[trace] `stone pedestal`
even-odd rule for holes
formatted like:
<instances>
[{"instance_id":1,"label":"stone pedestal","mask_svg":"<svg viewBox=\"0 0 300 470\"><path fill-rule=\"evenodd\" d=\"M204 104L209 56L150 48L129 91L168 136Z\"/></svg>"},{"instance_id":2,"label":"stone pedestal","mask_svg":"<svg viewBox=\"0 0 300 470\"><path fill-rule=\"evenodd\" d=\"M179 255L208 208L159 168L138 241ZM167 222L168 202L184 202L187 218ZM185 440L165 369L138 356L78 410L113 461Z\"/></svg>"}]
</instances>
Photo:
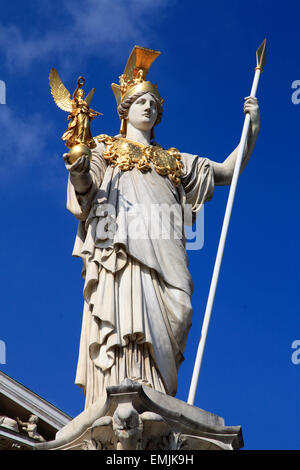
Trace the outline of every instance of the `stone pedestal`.
<instances>
[{"instance_id":1,"label":"stone pedestal","mask_svg":"<svg viewBox=\"0 0 300 470\"><path fill-rule=\"evenodd\" d=\"M43 443L35 445L37 450L230 450L243 448L243 440L240 426L225 426L224 419L211 413L190 405L182 401L126 379L120 385L107 387L107 395L104 399L97 402L79 415L58 432L54 441Z\"/></svg>"}]
</instances>

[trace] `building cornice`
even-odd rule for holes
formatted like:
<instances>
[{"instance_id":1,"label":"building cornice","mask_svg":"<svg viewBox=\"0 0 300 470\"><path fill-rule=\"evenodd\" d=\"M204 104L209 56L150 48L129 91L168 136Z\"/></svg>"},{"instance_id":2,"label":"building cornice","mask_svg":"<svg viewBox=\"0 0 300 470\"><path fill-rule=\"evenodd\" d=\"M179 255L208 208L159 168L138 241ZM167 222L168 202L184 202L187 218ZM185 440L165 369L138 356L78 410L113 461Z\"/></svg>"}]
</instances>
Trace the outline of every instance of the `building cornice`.
<instances>
[{"instance_id":1,"label":"building cornice","mask_svg":"<svg viewBox=\"0 0 300 470\"><path fill-rule=\"evenodd\" d=\"M26 409L31 413L34 414L54 428L59 430L64 426L71 421L72 418L21 384L11 378L1 371L0 372L0 393L17 403Z\"/></svg>"}]
</instances>

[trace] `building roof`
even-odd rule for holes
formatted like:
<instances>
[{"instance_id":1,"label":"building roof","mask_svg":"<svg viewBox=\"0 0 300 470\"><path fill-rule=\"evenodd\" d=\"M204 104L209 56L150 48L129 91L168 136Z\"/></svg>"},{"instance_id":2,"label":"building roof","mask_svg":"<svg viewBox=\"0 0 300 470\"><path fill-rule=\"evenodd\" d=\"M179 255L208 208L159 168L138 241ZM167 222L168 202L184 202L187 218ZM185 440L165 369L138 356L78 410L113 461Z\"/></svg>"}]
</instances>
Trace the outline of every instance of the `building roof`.
<instances>
[{"instance_id":1,"label":"building roof","mask_svg":"<svg viewBox=\"0 0 300 470\"><path fill-rule=\"evenodd\" d=\"M56 432L66 425L72 418L44 399L23 385L13 379L0 370L0 416L4 416L16 420L17 417L23 421L27 421L30 414L34 414L39 418L38 427L38 431L47 441L55 438ZM15 438L15 442L22 441L26 447L27 440L29 443L35 442L26 435L7 428L0 425L0 438L9 438L7 434L11 435L10 439Z\"/></svg>"}]
</instances>

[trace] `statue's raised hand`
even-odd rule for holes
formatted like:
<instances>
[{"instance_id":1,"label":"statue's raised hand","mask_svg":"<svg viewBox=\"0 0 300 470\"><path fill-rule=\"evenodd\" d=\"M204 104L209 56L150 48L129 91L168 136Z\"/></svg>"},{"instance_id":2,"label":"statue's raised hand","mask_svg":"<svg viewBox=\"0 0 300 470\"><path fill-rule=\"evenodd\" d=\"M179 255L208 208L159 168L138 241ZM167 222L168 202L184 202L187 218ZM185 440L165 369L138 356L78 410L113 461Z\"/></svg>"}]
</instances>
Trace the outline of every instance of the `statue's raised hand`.
<instances>
[{"instance_id":1,"label":"statue's raised hand","mask_svg":"<svg viewBox=\"0 0 300 470\"><path fill-rule=\"evenodd\" d=\"M245 99L244 108L244 112L245 114L249 113L251 122L251 128L253 133L257 133L260 129L260 112L257 98L249 96L244 98Z\"/></svg>"},{"instance_id":2,"label":"statue's raised hand","mask_svg":"<svg viewBox=\"0 0 300 470\"><path fill-rule=\"evenodd\" d=\"M90 169L90 160L88 155L84 155L77 159L74 163L70 164L69 159L69 155L70 154L66 153L62 155L65 162L67 170L71 172L72 174L81 175L88 173Z\"/></svg>"}]
</instances>

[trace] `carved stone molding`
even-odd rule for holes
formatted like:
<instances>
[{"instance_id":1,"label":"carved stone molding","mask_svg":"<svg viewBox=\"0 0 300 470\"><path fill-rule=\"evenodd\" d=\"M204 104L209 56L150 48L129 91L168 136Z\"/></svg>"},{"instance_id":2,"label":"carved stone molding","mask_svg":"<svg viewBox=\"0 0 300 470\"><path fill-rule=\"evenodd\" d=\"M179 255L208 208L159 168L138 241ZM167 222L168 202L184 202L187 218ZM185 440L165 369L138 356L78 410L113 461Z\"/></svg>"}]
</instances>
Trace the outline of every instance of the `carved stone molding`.
<instances>
[{"instance_id":1,"label":"carved stone molding","mask_svg":"<svg viewBox=\"0 0 300 470\"><path fill-rule=\"evenodd\" d=\"M243 448L243 440L240 426L225 426L223 418L217 416L150 388L126 379L123 383L118 386L107 387L107 400L98 410L96 406L91 410L87 409L77 417L59 433L59 437L54 441L36 445L36 449L87 450L188 450L220 449L229 450Z\"/></svg>"}]
</instances>

